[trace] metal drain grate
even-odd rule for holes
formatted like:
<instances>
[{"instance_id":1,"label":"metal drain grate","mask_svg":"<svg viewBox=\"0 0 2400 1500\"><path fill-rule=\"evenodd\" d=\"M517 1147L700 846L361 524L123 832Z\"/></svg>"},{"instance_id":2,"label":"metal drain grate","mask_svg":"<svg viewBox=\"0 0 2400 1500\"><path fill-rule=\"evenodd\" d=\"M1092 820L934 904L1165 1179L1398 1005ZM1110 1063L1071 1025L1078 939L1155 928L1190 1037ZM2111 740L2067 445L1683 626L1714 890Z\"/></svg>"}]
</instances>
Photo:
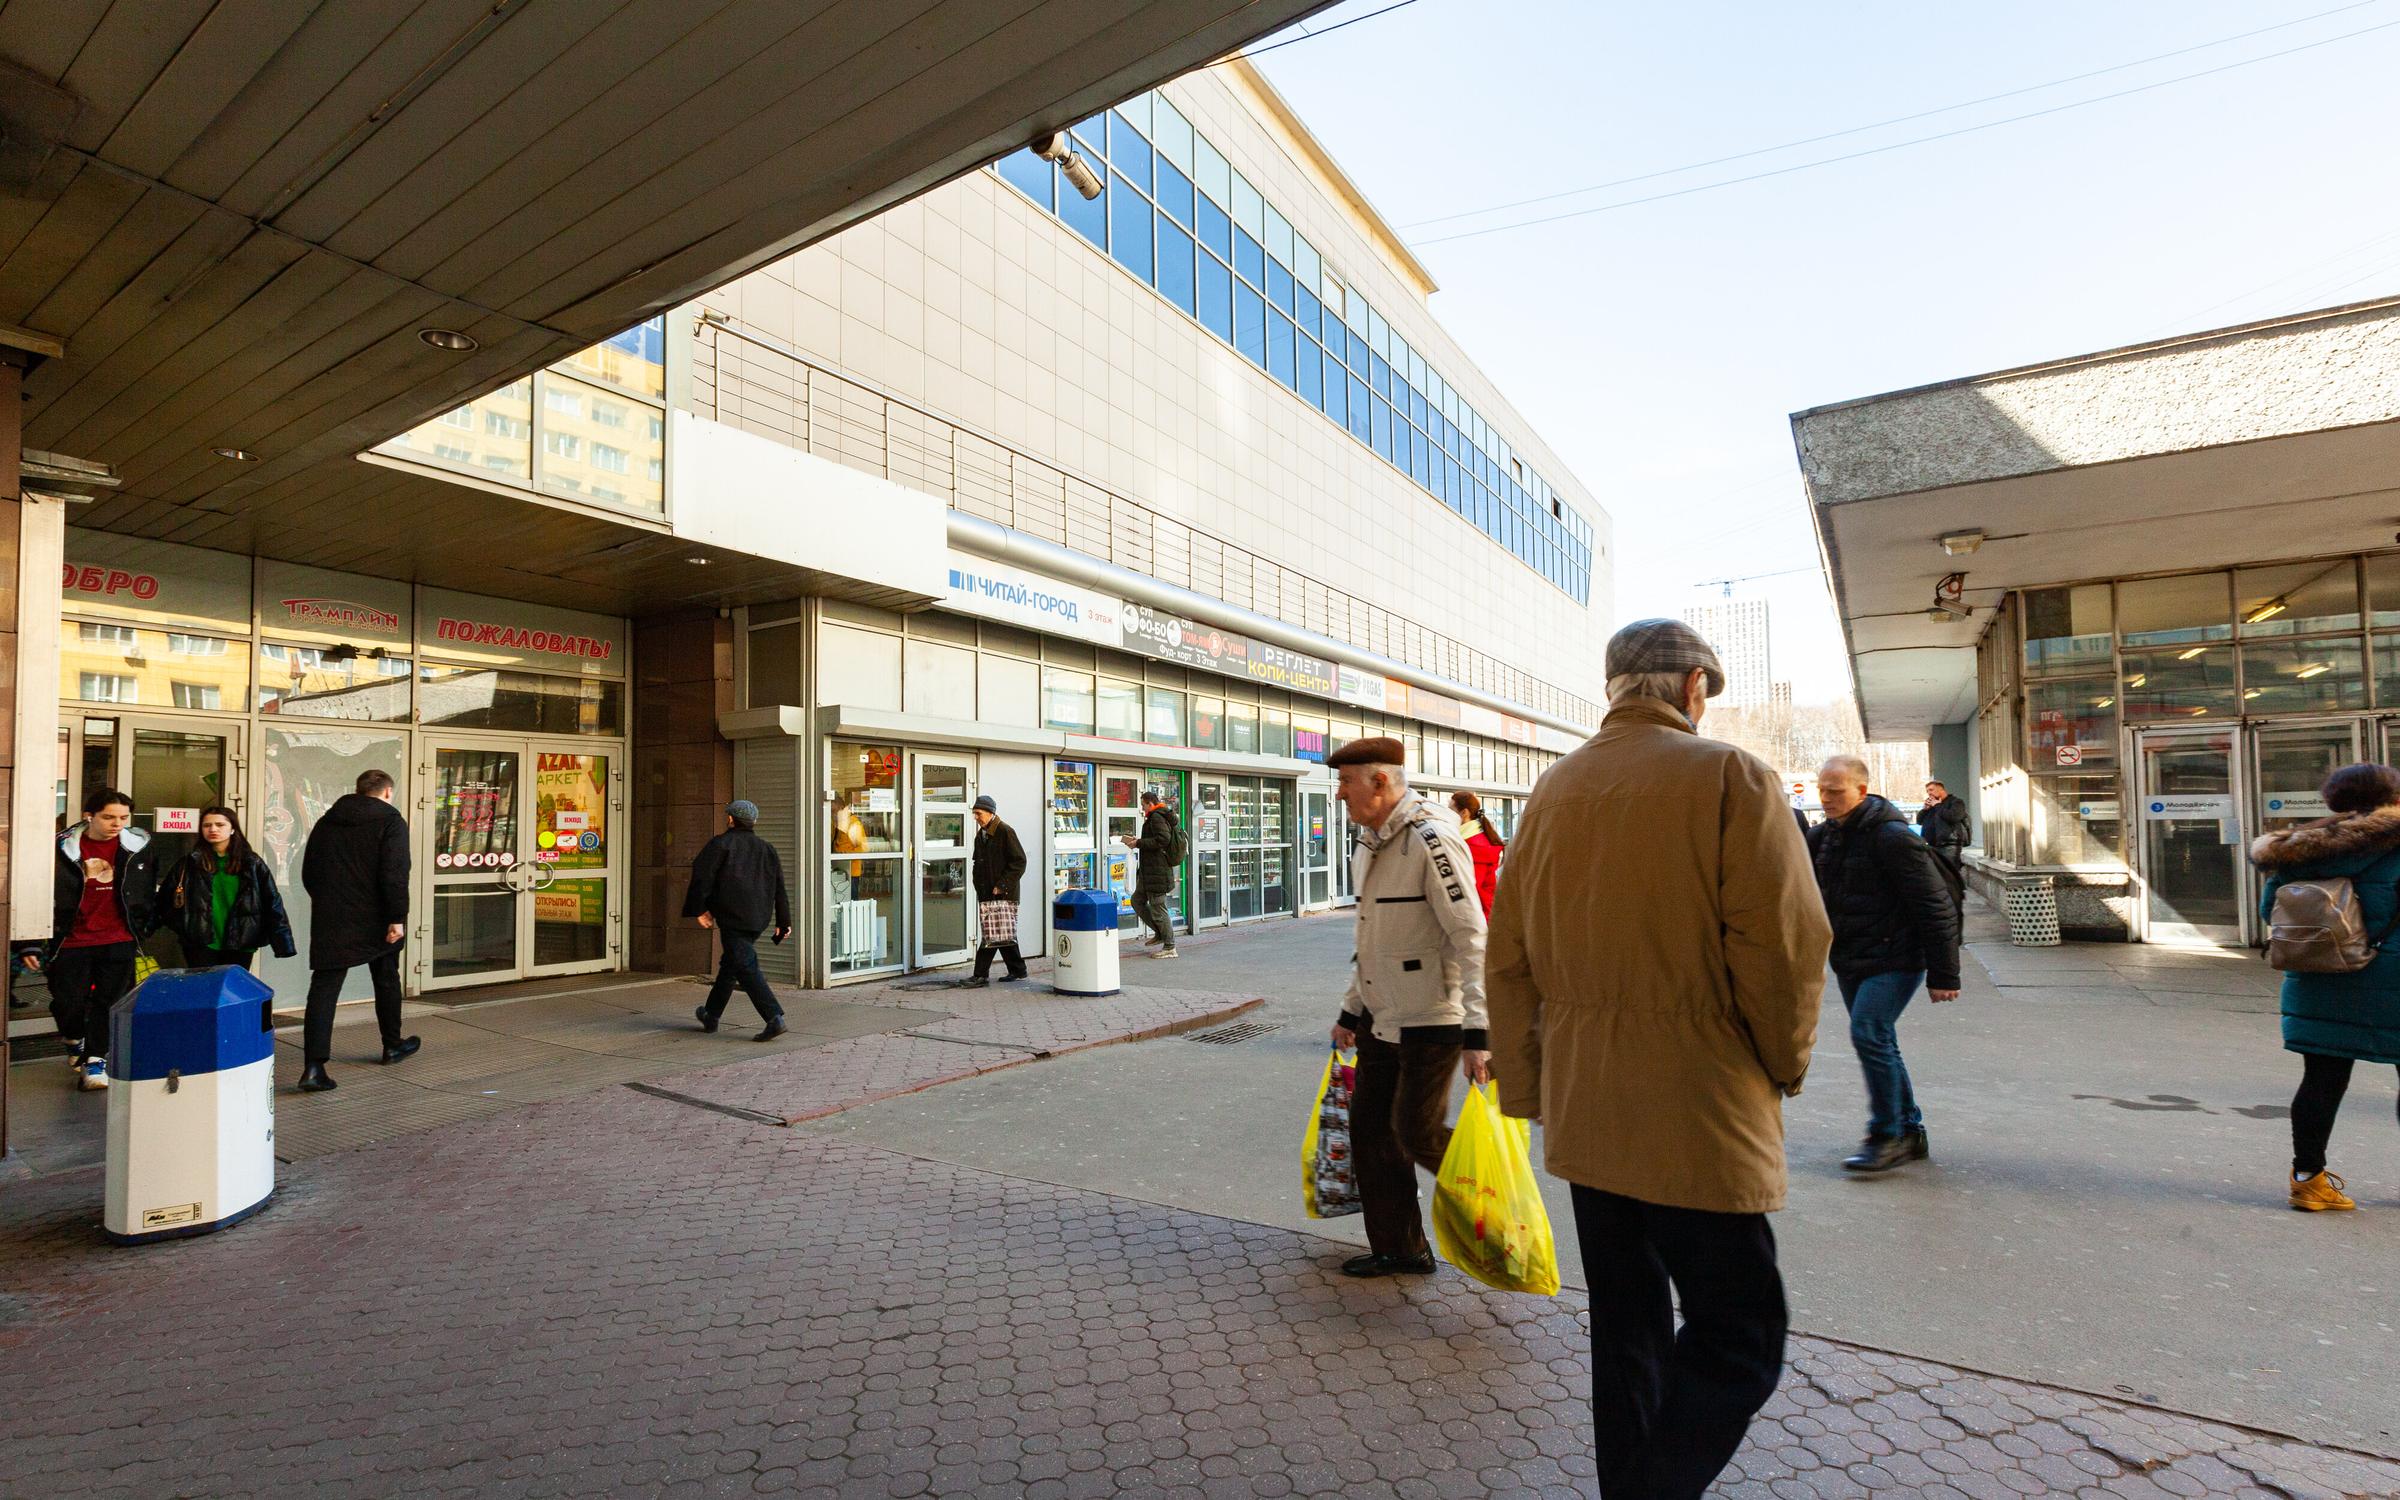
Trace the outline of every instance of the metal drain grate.
<instances>
[{"instance_id":1,"label":"metal drain grate","mask_svg":"<svg viewBox=\"0 0 2400 1500\"><path fill-rule=\"evenodd\" d=\"M1186 1037L1187 1041L1216 1045L1234 1045L1283 1028L1283 1023L1241 1023L1192 1034Z\"/></svg>"}]
</instances>

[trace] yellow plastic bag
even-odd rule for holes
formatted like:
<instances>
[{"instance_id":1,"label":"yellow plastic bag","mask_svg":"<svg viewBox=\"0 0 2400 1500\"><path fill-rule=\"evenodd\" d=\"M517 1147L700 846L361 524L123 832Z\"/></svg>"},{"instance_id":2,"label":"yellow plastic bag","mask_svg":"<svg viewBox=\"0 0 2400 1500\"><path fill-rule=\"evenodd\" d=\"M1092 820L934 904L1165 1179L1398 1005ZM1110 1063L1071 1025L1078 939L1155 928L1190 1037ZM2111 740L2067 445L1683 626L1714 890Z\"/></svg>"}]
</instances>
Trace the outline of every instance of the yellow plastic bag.
<instances>
[{"instance_id":1,"label":"yellow plastic bag","mask_svg":"<svg viewBox=\"0 0 2400 1500\"><path fill-rule=\"evenodd\" d=\"M1304 1135L1302 1154L1304 1201L1308 1218L1334 1218L1362 1213L1352 1168L1349 1126L1355 1062L1336 1050L1329 1057Z\"/></svg>"},{"instance_id":2,"label":"yellow plastic bag","mask_svg":"<svg viewBox=\"0 0 2400 1500\"><path fill-rule=\"evenodd\" d=\"M1438 1175L1431 1217L1441 1254L1469 1275L1496 1289L1555 1296L1560 1286L1552 1231L1530 1161L1530 1122L1503 1117L1485 1085L1471 1085Z\"/></svg>"}]
</instances>

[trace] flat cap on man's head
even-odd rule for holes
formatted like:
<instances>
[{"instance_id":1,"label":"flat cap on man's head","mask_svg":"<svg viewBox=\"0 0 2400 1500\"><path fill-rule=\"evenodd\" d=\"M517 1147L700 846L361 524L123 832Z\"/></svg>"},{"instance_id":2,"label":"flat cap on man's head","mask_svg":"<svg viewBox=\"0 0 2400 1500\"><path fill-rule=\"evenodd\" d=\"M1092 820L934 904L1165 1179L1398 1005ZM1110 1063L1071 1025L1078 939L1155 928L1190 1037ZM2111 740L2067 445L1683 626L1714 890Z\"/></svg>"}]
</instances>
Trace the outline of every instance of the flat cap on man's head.
<instances>
[{"instance_id":1,"label":"flat cap on man's head","mask_svg":"<svg viewBox=\"0 0 2400 1500\"><path fill-rule=\"evenodd\" d=\"M759 809L755 803L747 799L737 799L726 805L725 812L736 824L745 827L753 827L759 818Z\"/></svg>"},{"instance_id":2,"label":"flat cap on man's head","mask_svg":"<svg viewBox=\"0 0 2400 1500\"><path fill-rule=\"evenodd\" d=\"M1715 697L1725 691L1726 675L1715 651L1698 631L1680 620L1652 618L1627 623L1612 636L1605 651L1604 676L1611 679L1621 676L1665 672L1687 673L1696 668L1706 673L1707 696Z\"/></svg>"},{"instance_id":3,"label":"flat cap on man's head","mask_svg":"<svg viewBox=\"0 0 2400 1500\"><path fill-rule=\"evenodd\" d=\"M1354 765L1384 765L1405 766L1407 751L1399 739L1388 737L1370 737L1349 742L1326 758L1325 764L1332 768Z\"/></svg>"}]
</instances>

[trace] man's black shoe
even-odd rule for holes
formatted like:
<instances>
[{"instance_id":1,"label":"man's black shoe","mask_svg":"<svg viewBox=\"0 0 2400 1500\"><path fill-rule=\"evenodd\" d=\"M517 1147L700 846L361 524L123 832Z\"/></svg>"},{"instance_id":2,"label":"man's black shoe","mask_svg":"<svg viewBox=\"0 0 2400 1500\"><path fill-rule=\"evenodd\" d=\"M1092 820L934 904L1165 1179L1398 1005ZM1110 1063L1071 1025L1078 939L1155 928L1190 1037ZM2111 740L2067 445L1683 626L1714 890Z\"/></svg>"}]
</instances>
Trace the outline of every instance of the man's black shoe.
<instances>
[{"instance_id":1,"label":"man's black shoe","mask_svg":"<svg viewBox=\"0 0 2400 1500\"><path fill-rule=\"evenodd\" d=\"M386 1066L406 1059L420 1050L422 1043L418 1036L407 1036L397 1043L387 1045L383 1048L381 1060Z\"/></svg>"},{"instance_id":2,"label":"man's black shoe","mask_svg":"<svg viewBox=\"0 0 2400 1500\"><path fill-rule=\"evenodd\" d=\"M1879 1173L1891 1170L1915 1158L1912 1154L1912 1135L1889 1137L1867 1136L1858 1151L1843 1159L1841 1165L1845 1170L1861 1173Z\"/></svg>"},{"instance_id":3,"label":"man's black shoe","mask_svg":"<svg viewBox=\"0 0 2400 1500\"><path fill-rule=\"evenodd\" d=\"M1926 1131L1921 1127L1911 1132L1906 1138L1909 1150L1909 1159L1913 1161L1924 1161L1930 1159L1929 1141Z\"/></svg>"},{"instance_id":4,"label":"man's black shoe","mask_svg":"<svg viewBox=\"0 0 2400 1500\"><path fill-rule=\"evenodd\" d=\"M986 976L977 975L958 982L957 987L964 989L984 988L989 986L990 981Z\"/></svg>"},{"instance_id":5,"label":"man's black shoe","mask_svg":"<svg viewBox=\"0 0 2400 1500\"><path fill-rule=\"evenodd\" d=\"M300 1092L329 1091L339 1086L326 1074L325 1065L321 1063L306 1064L296 1086Z\"/></svg>"},{"instance_id":6,"label":"man's black shoe","mask_svg":"<svg viewBox=\"0 0 2400 1500\"><path fill-rule=\"evenodd\" d=\"M696 1006L694 1013L696 1019L704 1032L713 1034L717 1031L719 1022L717 1017L710 1014L706 1005Z\"/></svg>"},{"instance_id":7,"label":"man's black shoe","mask_svg":"<svg viewBox=\"0 0 2400 1500\"><path fill-rule=\"evenodd\" d=\"M783 1017L778 1017L768 1023L753 1040L761 1043L770 1042L786 1034L789 1029Z\"/></svg>"},{"instance_id":8,"label":"man's black shoe","mask_svg":"<svg viewBox=\"0 0 2400 1500\"><path fill-rule=\"evenodd\" d=\"M1359 1256L1345 1262L1340 1269L1344 1275L1359 1278L1372 1278L1399 1274L1420 1275L1431 1274L1435 1269L1434 1257L1429 1253L1413 1258L1393 1257L1372 1253Z\"/></svg>"},{"instance_id":9,"label":"man's black shoe","mask_svg":"<svg viewBox=\"0 0 2400 1500\"><path fill-rule=\"evenodd\" d=\"M1014 972L1008 973L1003 976L1001 982L1020 982L1029 978L1029 970L1021 970Z\"/></svg>"}]
</instances>

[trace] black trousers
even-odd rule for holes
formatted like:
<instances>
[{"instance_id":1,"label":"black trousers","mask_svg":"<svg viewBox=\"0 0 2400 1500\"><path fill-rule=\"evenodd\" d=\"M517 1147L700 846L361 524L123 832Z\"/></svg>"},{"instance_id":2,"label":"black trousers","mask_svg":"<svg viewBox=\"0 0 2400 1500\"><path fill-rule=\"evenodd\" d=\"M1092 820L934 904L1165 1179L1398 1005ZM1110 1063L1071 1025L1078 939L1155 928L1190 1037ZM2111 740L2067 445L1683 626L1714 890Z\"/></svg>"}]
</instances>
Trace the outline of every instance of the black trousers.
<instances>
[{"instance_id":1,"label":"black trousers","mask_svg":"<svg viewBox=\"0 0 2400 1500\"><path fill-rule=\"evenodd\" d=\"M1371 1250L1401 1260L1429 1254L1419 1203L1417 1167L1437 1174L1452 1133L1445 1121L1451 1080L1459 1065L1461 1047L1459 1039L1384 1041L1363 1029L1356 1033L1357 1055L1350 1125L1353 1169Z\"/></svg>"},{"instance_id":2,"label":"black trousers","mask_svg":"<svg viewBox=\"0 0 2400 1500\"><path fill-rule=\"evenodd\" d=\"M60 1036L76 1044L78 1057L105 1059L110 1047L110 1011L114 1004L133 988L137 945L129 941L84 947L62 947L45 969L50 998L49 1008Z\"/></svg>"},{"instance_id":3,"label":"black trousers","mask_svg":"<svg viewBox=\"0 0 2400 1500\"><path fill-rule=\"evenodd\" d=\"M1956 847L1946 846L1933 849L1934 861L1941 878L1947 887L1955 906L1963 913L1964 890L1963 851Z\"/></svg>"},{"instance_id":4,"label":"black trousers","mask_svg":"<svg viewBox=\"0 0 2400 1500\"><path fill-rule=\"evenodd\" d=\"M304 1029L304 1063L319 1066L330 1059L331 1035L339 995L349 967L313 969L306 1001ZM403 996L399 969L401 949L395 947L369 960L367 964L373 984L375 1010L383 1045L388 1048L400 1043Z\"/></svg>"},{"instance_id":5,"label":"black trousers","mask_svg":"<svg viewBox=\"0 0 2400 1500\"><path fill-rule=\"evenodd\" d=\"M989 977L994 956L998 956L1005 963L1005 975L1011 979L1024 979L1029 972L1018 943L979 946L975 953L974 978L985 979Z\"/></svg>"},{"instance_id":6,"label":"black trousers","mask_svg":"<svg viewBox=\"0 0 2400 1500\"><path fill-rule=\"evenodd\" d=\"M721 1017L729 1002L733 989L738 985L751 1001L763 1023L782 1019L783 1010L759 967L756 949L757 933L741 933L719 926L717 930L720 944L720 960L717 972L705 999L705 1008L712 1022Z\"/></svg>"},{"instance_id":7,"label":"black trousers","mask_svg":"<svg viewBox=\"0 0 2400 1500\"><path fill-rule=\"evenodd\" d=\"M2354 1071L2354 1059L2314 1054L2301 1054L2304 1064L2303 1079L2290 1108L2294 1151L2293 1171L2296 1178L2310 1177L2325 1169L2327 1152L2334 1124Z\"/></svg>"},{"instance_id":8,"label":"black trousers","mask_svg":"<svg viewBox=\"0 0 2400 1500\"><path fill-rule=\"evenodd\" d=\"M1765 1215L1716 1213L1660 1206L1575 1184L1572 1201L1590 1299L1595 1454L1602 1500L1698 1500L1732 1457L1757 1411L1772 1397L1781 1375L1788 1315L1772 1233Z\"/></svg>"}]
</instances>

